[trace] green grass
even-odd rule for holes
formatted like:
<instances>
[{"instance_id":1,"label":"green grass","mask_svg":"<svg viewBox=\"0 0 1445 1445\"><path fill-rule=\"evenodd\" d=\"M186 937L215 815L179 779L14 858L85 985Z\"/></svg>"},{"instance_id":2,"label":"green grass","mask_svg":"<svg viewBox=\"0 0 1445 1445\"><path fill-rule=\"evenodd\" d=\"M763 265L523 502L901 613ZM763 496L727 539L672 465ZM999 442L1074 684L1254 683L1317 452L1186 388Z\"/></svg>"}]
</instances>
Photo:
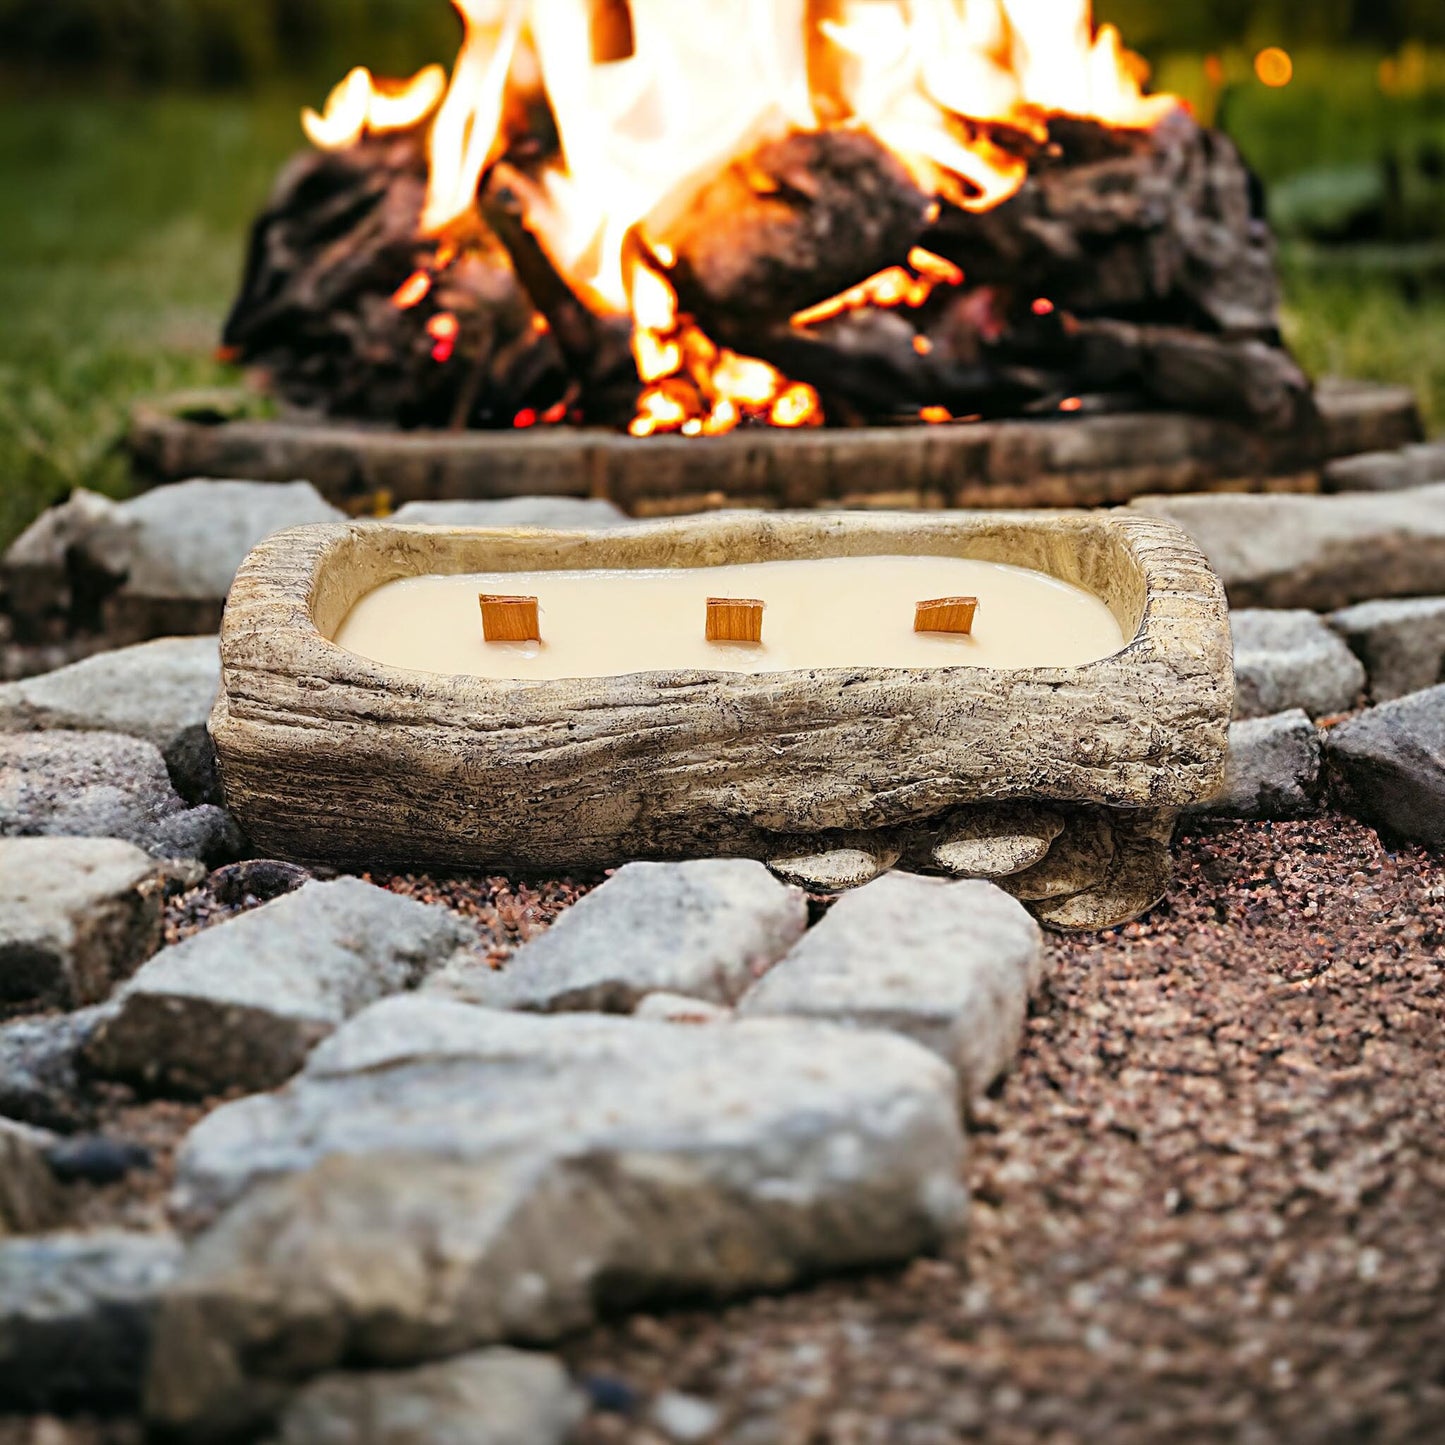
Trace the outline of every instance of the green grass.
<instances>
[{"instance_id":1,"label":"green grass","mask_svg":"<svg viewBox=\"0 0 1445 1445\"><path fill-rule=\"evenodd\" d=\"M46 505L79 485L121 495L131 483L121 445L131 405L150 394L236 379L211 359L220 325L238 278L246 230L283 159L300 144L294 96L265 97L47 100L0 104L0 433L0 547ZM1445 290L1412 302L1389 280L1327 277L1293 263L1287 269L1289 335L1309 369L1406 383L1417 388L1435 426L1445 426Z\"/></svg>"}]
</instances>

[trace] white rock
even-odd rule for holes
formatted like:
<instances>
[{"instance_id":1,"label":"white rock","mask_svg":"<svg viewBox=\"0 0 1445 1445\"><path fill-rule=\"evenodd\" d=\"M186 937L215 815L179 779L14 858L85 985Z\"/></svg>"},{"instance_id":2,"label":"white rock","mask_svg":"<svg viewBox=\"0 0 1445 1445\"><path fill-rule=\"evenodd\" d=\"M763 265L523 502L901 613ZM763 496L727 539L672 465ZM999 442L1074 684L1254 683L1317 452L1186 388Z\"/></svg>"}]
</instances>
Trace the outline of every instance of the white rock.
<instances>
[{"instance_id":1,"label":"white rock","mask_svg":"<svg viewBox=\"0 0 1445 1445\"><path fill-rule=\"evenodd\" d=\"M1445 597L1424 598L1372 601L1335 612L1326 620L1361 660L1368 675L1371 699L1379 704L1445 683Z\"/></svg>"},{"instance_id":2,"label":"white rock","mask_svg":"<svg viewBox=\"0 0 1445 1445\"><path fill-rule=\"evenodd\" d=\"M1211 800L1187 810L1196 813L1252 819L1305 817L1318 811L1322 760L1321 734L1303 711L1296 710L1275 716L1235 722L1230 727L1226 778L1222 788Z\"/></svg>"},{"instance_id":3,"label":"white rock","mask_svg":"<svg viewBox=\"0 0 1445 1445\"><path fill-rule=\"evenodd\" d=\"M564 913L549 930L524 945L500 971L479 962L461 966L434 980L433 987L451 996L490 1007L552 1011L577 1010L630 1013L647 993L664 991L729 1005L802 935L807 925L806 895L775 880L761 863L742 858L674 863L632 862Z\"/></svg>"},{"instance_id":4,"label":"white rock","mask_svg":"<svg viewBox=\"0 0 1445 1445\"><path fill-rule=\"evenodd\" d=\"M474 941L474 932L444 908L422 904L354 879L312 884L162 951L119 992L116 1012L102 1023L86 1053L96 1072L186 1094L274 1087L300 1068L311 1048L346 1019L387 994L416 987L428 973Z\"/></svg>"},{"instance_id":5,"label":"white rock","mask_svg":"<svg viewBox=\"0 0 1445 1445\"><path fill-rule=\"evenodd\" d=\"M1315 613L1303 610L1241 610L1231 613L1236 681L1235 718L1265 717L1299 709L1316 718L1348 711L1354 707L1367 685L1363 666L1337 634Z\"/></svg>"},{"instance_id":6,"label":"white rock","mask_svg":"<svg viewBox=\"0 0 1445 1445\"><path fill-rule=\"evenodd\" d=\"M540 496L510 498L488 501L418 501L405 504L389 520L395 523L494 528L539 528L563 530L609 528L628 523L630 518L608 500Z\"/></svg>"},{"instance_id":7,"label":"white rock","mask_svg":"<svg viewBox=\"0 0 1445 1445\"><path fill-rule=\"evenodd\" d=\"M795 1014L859 1027L897 1030L920 1042L955 1068L965 1099L980 1094L1010 1067L1019 1044L1028 1000L1043 977L1042 934L1023 905L991 883L973 880L957 882L895 872L843 897L784 959L743 997L738 1006L739 1019Z\"/></svg>"},{"instance_id":8,"label":"white rock","mask_svg":"<svg viewBox=\"0 0 1445 1445\"><path fill-rule=\"evenodd\" d=\"M665 1391L654 1400L651 1411L652 1420L659 1430L677 1445L693 1445L711 1439L721 1427L723 1416L717 1405L698 1397L674 1391Z\"/></svg>"},{"instance_id":9,"label":"white rock","mask_svg":"<svg viewBox=\"0 0 1445 1445\"><path fill-rule=\"evenodd\" d=\"M96 1003L108 997L116 981L127 977L159 947L162 939L163 885L155 860L134 845L111 839L67 838L0 838L0 1000L40 997L70 1007Z\"/></svg>"}]
</instances>

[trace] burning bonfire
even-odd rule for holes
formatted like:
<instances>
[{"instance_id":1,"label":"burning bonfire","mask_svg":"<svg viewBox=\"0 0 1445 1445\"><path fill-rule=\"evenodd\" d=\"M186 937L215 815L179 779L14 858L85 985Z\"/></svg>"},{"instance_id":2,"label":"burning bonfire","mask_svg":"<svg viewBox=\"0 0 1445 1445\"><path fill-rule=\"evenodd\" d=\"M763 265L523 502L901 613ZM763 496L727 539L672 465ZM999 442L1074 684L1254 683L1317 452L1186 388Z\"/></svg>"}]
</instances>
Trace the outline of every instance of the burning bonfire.
<instances>
[{"instance_id":1,"label":"burning bonfire","mask_svg":"<svg viewBox=\"0 0 1445 1445\"><path fill-rule=\"evenodd\" d=\"M1229 141L1199 127L1176 98L1145 93L1146 69L1109 25L1094 29L1088 0L455 0L465 31L453 73L433 66L398 84L355 69L303 123L314 149L290 165L259 222L224 344L299 408L405 426L508 427L578 423L706 437L739 428L934 422L1154 404L1233 415L1269 429L1305 428L1312 418L1309 385L1280 343L1272 243L1252 180Z\"/></svg>"}]
</instances>

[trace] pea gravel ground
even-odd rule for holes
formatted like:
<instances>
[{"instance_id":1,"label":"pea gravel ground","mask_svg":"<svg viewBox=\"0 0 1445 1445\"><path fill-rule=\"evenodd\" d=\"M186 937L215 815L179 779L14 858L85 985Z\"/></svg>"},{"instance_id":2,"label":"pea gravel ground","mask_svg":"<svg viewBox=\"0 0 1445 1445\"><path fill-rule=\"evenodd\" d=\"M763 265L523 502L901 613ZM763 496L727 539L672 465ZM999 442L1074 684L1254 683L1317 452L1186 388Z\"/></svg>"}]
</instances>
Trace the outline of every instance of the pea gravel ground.
<instances>
[{"instance_id":1,"label":"pea gravel ground","mask_svg":"<svg viewBox=\"0 0 1445 1445\"><path fill-rule=\"evenodd\" d=\"M1053 941L1053 976L1034 1010L1019 1067L973 1119L969 1180L974 1202L970 1229L955 1258L919 1261L900 1271L830 1281L788 1296L635 1317L568 1343L562 1352L595 1399L581 1445L664 1445L650 1403L665 1390L703 1396L721 1411L715 1439L749 1445L933 1445L974 1439L1008 1445L1445 1441L1445 867L1437 854L1384 846L1371 829L1332 817L1299 824L1196 824L1178 843L1176 889L1144 922L1100 936ZM455 908L480 922L497 961L579 896L581 885L434 880L408 875L373 880ZM109 1128L154 1145L153 1201L168 1173L168 1145L192 1119L190 1110L117 1100ZM130 1423L0 1422L0 1445L119 1445L140 1438ZM85 1223L142 1215L138 1180L85 1199ZM171 904L171 938L226 916L202 889Z\"/></svg>"}]
</instances>

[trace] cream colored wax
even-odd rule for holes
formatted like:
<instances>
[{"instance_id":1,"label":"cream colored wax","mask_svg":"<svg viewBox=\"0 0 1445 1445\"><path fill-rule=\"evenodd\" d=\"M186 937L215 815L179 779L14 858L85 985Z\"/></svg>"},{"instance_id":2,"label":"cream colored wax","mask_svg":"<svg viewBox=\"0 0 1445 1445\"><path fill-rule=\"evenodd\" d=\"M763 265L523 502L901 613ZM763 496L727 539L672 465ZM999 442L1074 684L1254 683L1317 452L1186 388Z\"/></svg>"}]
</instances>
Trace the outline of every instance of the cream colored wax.
<instances>
[{"instance_id":1,"label":"cream colored wax","mask_svg":"<svg viewBox=\"0 0 1445 1445\"><path fill-rule=\"evenodd\" d=\"M975 666L997 668L1064 667L1101 659L1125 645L1119 625L1100 598L1044 574L1012 566L949 557L869 556L658 570L541 571L418 577L386 584L357 602L334 639L347 650L388 665L439 673L538 679L590 677L687 668L756 673L810 668ZM486 643L482 635L479 594L534 595L539 598L541 643ZM761 644L709 642L704 639L707 598L760 598L765 604ZM915 633L915 603L952 595L978 596L979 606L972 636Z\"/></svg>"}]
</instances>

